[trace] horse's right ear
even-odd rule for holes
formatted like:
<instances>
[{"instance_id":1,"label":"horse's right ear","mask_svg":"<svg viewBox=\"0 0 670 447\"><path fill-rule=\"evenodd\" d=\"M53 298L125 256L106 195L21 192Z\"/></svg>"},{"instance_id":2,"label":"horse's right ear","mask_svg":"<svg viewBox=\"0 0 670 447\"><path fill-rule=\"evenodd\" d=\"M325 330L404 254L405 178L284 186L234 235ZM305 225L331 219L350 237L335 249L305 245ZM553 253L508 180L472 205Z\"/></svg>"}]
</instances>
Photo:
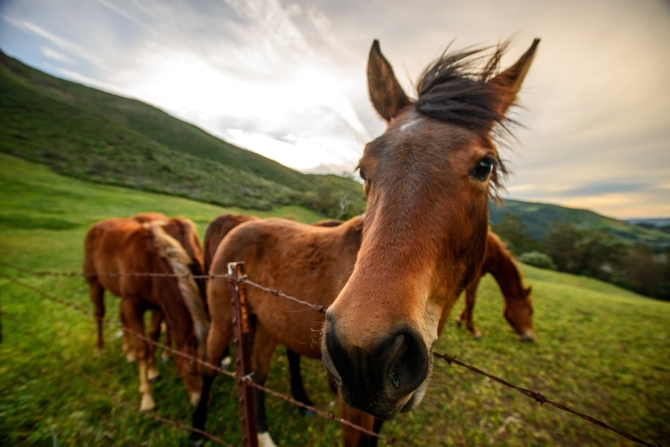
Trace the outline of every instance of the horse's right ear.
<instances>
[{"instance_id":1,"label":"horse's right ear","mask_svg":"<svg viewBox=\"0 0 670 447\"><path fill-rule=\"evenodd\" d=\"M381 53L378 39L374 41L370 53L367 67L368 87L370 99L373 105L382 118L389 122L397 115L400 110L410 104L409 99L398 82L391 66L384 56Z\"/></svg>"}]
</instances>

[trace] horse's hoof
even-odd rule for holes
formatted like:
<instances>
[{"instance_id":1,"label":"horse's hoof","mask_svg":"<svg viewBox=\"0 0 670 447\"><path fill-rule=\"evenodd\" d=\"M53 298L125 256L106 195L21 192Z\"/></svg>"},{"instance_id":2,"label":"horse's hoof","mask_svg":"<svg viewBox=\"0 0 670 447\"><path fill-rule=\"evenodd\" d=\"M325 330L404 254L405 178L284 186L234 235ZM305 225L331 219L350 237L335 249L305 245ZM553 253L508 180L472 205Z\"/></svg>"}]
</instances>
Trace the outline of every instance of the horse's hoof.
<instances>
[{"instance_id":1,"label":"horse's hoof","mask_svg":"<svg viewBox=\"0 0 670 447\"><path fill-rule=\"evenodd\" d=\"M115 337L116 338L118 339L119 338L123 337L124 332L121 330L120 330L116 332Z\"/></svg>"},{"instance_id":2,"label":"horse's hoof","mask_svg":"<svg viewBox=\"0 0 670 447\"><path fill-rule=\"evenodd\" d=\"M475 334L477 335L473 335L473 339L478 342L480 342L482 337L481 334Z\"/></svg>"},{"instance_id":3,"label":"horse's hoof","mask_svg":"<svg viewBox=\"0 0 670 447\"><path fill-rule=\"evenodd\" d=\"M147 394L142 396L142 401L140 407L140 411L143 412L148 412L153 411L156 407L155 403L151 395Z\"/></svg>"},{"instance_id":4,"label":"horse's hoof","mask_svg":"<svg viewBox=\"0 0 670 447\"><path fill-rule=\"evenodd\" d=\"M155 370L153 371L149 370L151 371L148 371L147 376L150 382L154 383L155 382L160 378L160 376L159 372Z\"/></svg>"},{"instance_id":5,"label":"horse's hoof","mask_svg":"<svg viewBox=\"0 0 670 447\"><path fill-rule=\"evenodd\" d=\"M126 356L128 364L129 363L135 363L136 361L136 357L134 353L128 353Z\"/></svg>"},{"instance_id":6,"label":"horse's hoof","mask_svg":"<svg viewBox=\"0 0 670 447\"><path fill-rule=\"evenodd\" d=\"M258 433L258 443L259 447L277 447L275 443L273 441L268 432L264 432L262 433Z\"/></svg>"},{"instance_id":7,"label":"horse's hoof","mask_svg":"<svg viewBox=\"0 0 670 447\"><path fill-rule=\"evenodd\" d=\"M232 358L229 356L227 356L221 360L221 367L224 371L228 371L232 362Z\"/></svg>"},{"instance_id":8,"label":"horse's hoof","mask_svg":"<svg viewBox=\"0 0 670 447\"><path fill-rule=\"evenodd\" d=\"M458 328L460 328L462 325L463 324L461 320L457 319L456 321L455 319L455 323Z\"/></svg>"},{"instance_id":9,"label":"horse's hoof","mask_svg":"<svg viewBox=\"0 0 670 447\"><path fill-rule=\"evenodd\" d=\"M521 342L530 343L535 342L535 337L527 334L522 334L524 335L520 336L520 340Z\"/></svg>"},{"instance_id":10,"label":"horse's hoof","mask_svg":"<svg viewBox=\"0 0 670 447\"><path fill-rule=\"evenodd\" d=\"M95 358L100 358L102 356L103 352L103 348L99 347L96 347L95 354Z\"/></svg>"}]
</instances>

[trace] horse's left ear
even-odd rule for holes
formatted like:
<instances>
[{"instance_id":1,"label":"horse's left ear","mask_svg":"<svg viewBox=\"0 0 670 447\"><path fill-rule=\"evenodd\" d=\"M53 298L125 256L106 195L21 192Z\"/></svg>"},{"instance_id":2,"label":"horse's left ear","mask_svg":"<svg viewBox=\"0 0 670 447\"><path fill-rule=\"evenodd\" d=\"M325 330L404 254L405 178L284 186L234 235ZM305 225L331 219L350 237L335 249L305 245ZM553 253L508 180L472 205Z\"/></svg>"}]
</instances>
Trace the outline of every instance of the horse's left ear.
<instances>
[{"instance_id":1,"label":"horse's left ear","mask_svg":"<svg viewBox=\"0 0 670 447\"><path fill-rule=\"evenodd\" d=\"M373 44L370 51L367 69L368 87L370 99L373 105L382 118L389 122L396 116L401 109L410 104L409 99L396 79L394 72L390 64L382 54L378 40L374 40Z\"/></svg>"},{"instance_id":2,"label":"horse's left ear","mask_svg":"<svg viewBox=\"0 0 670 447\"><path fill-rule=\"evenodd\" d=\"M501 91L501 101L498 107L498 111L501 116L504 116L509 107L513 104L520 89L522 83L532 63L540 39L536 38L529 49L521 57L516 63L490 80L489 82Z\"/></svg>"},{"instance_id":3,"label":"horse's left ear","mask_svg":"<svg viewBox=\"0 0 670 447\"><path fill-rule=\"evenodd\" d=\"M532 290L532 286L529 286L529 287L525 289L525 296L529 296L531 294Z\"/></svg>"}]
</instances>

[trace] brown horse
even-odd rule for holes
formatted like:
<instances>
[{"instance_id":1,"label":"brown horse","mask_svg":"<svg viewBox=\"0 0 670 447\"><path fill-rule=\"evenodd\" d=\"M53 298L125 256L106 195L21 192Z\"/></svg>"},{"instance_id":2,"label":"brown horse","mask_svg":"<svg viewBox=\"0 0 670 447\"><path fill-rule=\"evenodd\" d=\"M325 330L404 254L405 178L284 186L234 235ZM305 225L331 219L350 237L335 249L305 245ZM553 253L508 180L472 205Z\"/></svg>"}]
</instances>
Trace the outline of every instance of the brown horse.
<instances>
[{"instance_id":1,"label":"brown horse","mask_svg":"<svg viewBox=\"0 0 670 447\"><path fill-rule=\"evenodd\" d=\"M141 224L131 219L109 219L95 224L88 232L85 239L84 273L90 288L91 298L94 303L102 302L105 289L121 298L121 313L124 326L138 335L144 335L144 324L143 315L146 310L161 310L174 334L177 348L182 353L200 358L204 357L204 345L209 325L199 287L193 279L185 275L191 273L191 259L179 242L163 230L164 221ZM135 350L140 376L141 410L148 411L155 407L148 375L149 351L147 341L135 335ZM194 405L199 399L201 380L198 364L177 356L174 363L184 382ZM177 277L136 276L137 273L177 274ZM96 317L104 317L104 305L100 314L96 308Z\"/></svg>"},{"instance_id":2,"label":"brown horse","mask_svg":"<svg viewBox=\"0 0 670 447\"><path fill-rule=\"evenodd\" d=\"M186 251L192 261L189 266L192 274L198 276L203 275L206 270L203 269L203 255L196 228L193 222L188 219L182 218L170 218L161 213L155 212L149 212L135 214L132 219L142 223L146 223L158 221L163 222L162 227L165 232L177 240ZM160 335L161 323L165 320L159 310L152 311L152 315L149 330L149 335L152 340L157 341ZM203 302L206 306L206 280L202 278L196 278L195 280L200 290ZM165 335L165 345L171 346L172 342L170 326L166 326ZM154 358L155 345L150 345L150 358ZM150 379L157 377L157 371L149 370ZM171 355L168 351L164 350L162 355L164 361ZM132 350L126 351L125 347L127 342L124 337L124 352L131 352L130 357L133 358ZM123 336L129 336L125 332Z\"/></svg>"},{"instance_id":3,"label":"brown horse","mask_svg":"<svg viewBox=\"0 0 670 447\"><path fill-rule=\"evenodd\" d=\"M481 278L487 273L491 273L498 283L503 295L505 305L504 316L519 336L520 341L535 341L535 334L532 323L533 306L530 294L532 289L523 286L522 276L510 253L496 234L488 230L485 257L478 277L466 288L464 309L456 321L459 325L465 323L466 329L478 340L482 335L475 327L473 321L473 312L476 296L476 292Z\"/></svg>"},{"instance_id":4,"label":"brown horse","mask_svg":"<svg viewBox=\"0 0 670 447\"><path fill-rule=\"evenodd\" d=\"M254 216L240 214L236 215L230 214L226 214L217 217L209 224L205 233L204 248L205 271L209 273L211 262L221 241L231 230L242 223L260 219ZM295 399L309 406L313 405L305 390L301 375L300 362L300 355L287 348L287 356L289 365L291 392ZM335 219L327 219L312 224L313 226L326 227L333 227L341 225L343 221ZM223 354L223 358L220 365L227 370L232 361L229 355L229 351L227 348ZM265 420L265 414L260 414L259 419ZM300 408L300 413L305 413L304 409Z\"/></svg>"},{"instance_id":5,"label":"brown horse","mask_svg":"<svg viewBox=\"0 0 670 447\"><path fill-rule=\"evenodd\" d=\"M350 275L360 244L363 222L363 217L356 217L338 226L332 227L306 225L283 219L252 219L232 229L218 245L209 273L215 275L226 274L228 262L245 261L248 278L265 286L279 289L290 295L299 296L315 304L326 307L332 303ZM253 378L256 383L263 384L267 375L271 356L277 345L281 344L296 355L319 359L321 355L321 338L320 329L324 320L324 315L301 305L272 295L252 287L247 287L247 301L254 334L252 360ZM212 321L207 343L207 355L210 362L217 364L222 360L232 336L229 282L220 278L212 278L209 285L208 300ZM193 418L194 427L204 429L207 410L208 397L215 373L205 368L201 399ZM263 392L256 392L259 429L260 445L274 445L267 431ZM293 372L292 384L299 379L299 368ZM368 417L369 429L373 428L374 418ZM201 438L195 434L192 438L196 442ZM347 441L346 445L364 445L360 443L353 444Z\"/></svg>"},{"instance_id":6,"label":"brown horse","mask_svg":"<svg viewBox=\"0 0 670 447\"><path fill-rule=\"evenodd\" d=\"M427 69L418 83L418 100L410 100L396 79L391 66L381 53L378 41L373 42L368 64L369 95L375 108L388 125L385 133L367 145L359 162L360 175L365 182L366 195L365 229L353 272L336 300L327 311L323 340L323 362L339 385L345 402L382 420L392 419L401 411L409 411L420 402L425 392L432 367L432 350L458 294L478 275L486 244L489 195L504 171L492 138L496 130L505 129L505 113L514 103L522 82L530 66L539 41L535 40L529 50L511 67L498 74L498 66L505 46L498 47L478 71L472 62L483 61L483 51L473 50L445 55Z\"/></svg>"}]
</instances>

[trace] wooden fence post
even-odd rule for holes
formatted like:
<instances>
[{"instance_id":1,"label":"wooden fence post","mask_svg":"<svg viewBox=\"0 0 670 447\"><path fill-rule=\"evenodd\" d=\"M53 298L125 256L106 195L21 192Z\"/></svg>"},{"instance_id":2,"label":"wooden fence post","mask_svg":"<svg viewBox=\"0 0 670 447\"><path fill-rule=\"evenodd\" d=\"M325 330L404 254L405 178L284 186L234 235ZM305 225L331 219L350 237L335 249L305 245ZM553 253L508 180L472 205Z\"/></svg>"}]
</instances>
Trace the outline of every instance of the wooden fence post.
<instances>
[{"instance_id":1,"label":"wooden fence post","mask_svg":"<svg viewBox=\"0 0 670 447\"><path fill-rule=\"evenodd\" d=\"M246 285L240 281L245 275L245 268L243 262L228 263L228 272L232 279L230 283L231 291L232 319L233 325L235 348L237 382L238 386L240 417L243 437L242 444L246 447L258 447L258 433L255 404L254 388L246 383L245 378L249 377L252 372L251 363L251 345L252 337L247 316L246 293Z\"/></svg>"}]
</instances>

